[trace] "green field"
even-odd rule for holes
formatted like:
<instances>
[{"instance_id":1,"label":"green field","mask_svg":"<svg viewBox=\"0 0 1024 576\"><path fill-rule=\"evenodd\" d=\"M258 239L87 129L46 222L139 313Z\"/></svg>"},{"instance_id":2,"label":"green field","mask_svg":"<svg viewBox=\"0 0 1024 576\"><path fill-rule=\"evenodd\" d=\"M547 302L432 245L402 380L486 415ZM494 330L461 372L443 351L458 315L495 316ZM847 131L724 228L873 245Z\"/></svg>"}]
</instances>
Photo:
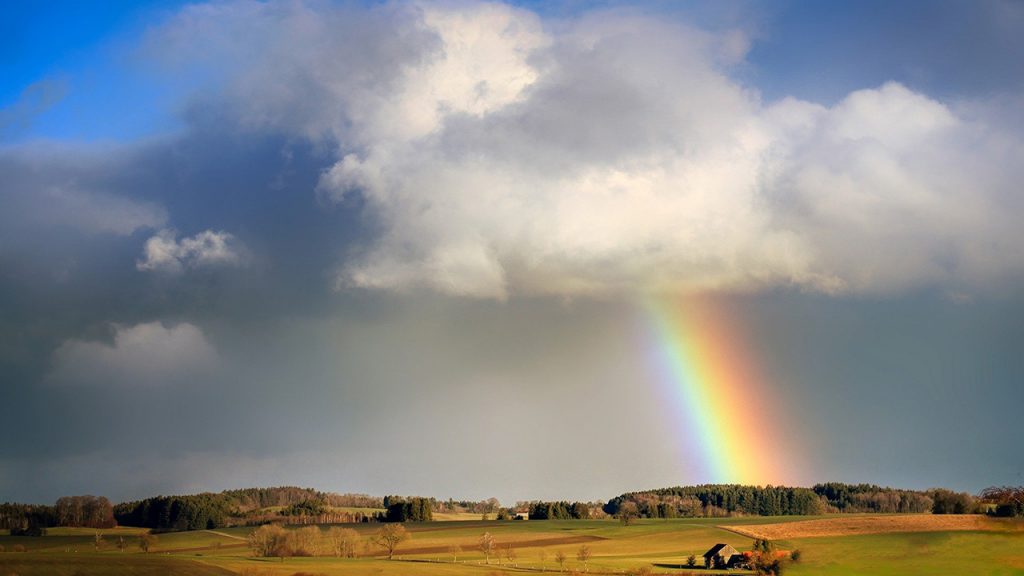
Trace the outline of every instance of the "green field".
<instances>
[{"instance_id":1,"label":"green field","mask_svg":"<svg viewBox=\"0 0 1024 576\"><path fill-rule=\"evenodd\" d=\"M439 522L406 525L413 537L399 546L395 559L388 562L377 547L361 548L361 557L350 559L327 557L275 559L252 558L244 540L251 529L241 528L163 534L147 555L138 550L139 529L125 528L104 531L101 549L95 549L95 531L84 529L56 529L40 538L0 536L0 575L35 575L78 576L124 574L141 576L162 574L202 576L223 574L276 575L311 574L369 576L483 576L560 571L554 556L561 550L567 557L565 572L582 572L584 566L575 557L581 545L589 546L593 554L586 567L591 574L624 574L645 566L660 574L717 574L713 571L685 569L681 565L690 553L699 556L716 542L726 542L741 550L749 549L753 540L727 530L732 526L786 522L807 518L762 518L643 520L627 527L610 520L571 521ZM796 538L776 543L783 549L803 551L801 562L788 565L787 575L938 575L943 574L1024 575L1024 522L1004 523L992 530L946 531ZM476 544L484 531L493 535L500 551L513 546L515 560L492 558L488 565ZM366 524L351 526L367 537L380 525ZM463 549L454 562L448 549L455 544ZM118 550L119 539L124 538L125 551ZM27 548L23 553L13 551L17 545Z\"/></svg>"}]
</instances>

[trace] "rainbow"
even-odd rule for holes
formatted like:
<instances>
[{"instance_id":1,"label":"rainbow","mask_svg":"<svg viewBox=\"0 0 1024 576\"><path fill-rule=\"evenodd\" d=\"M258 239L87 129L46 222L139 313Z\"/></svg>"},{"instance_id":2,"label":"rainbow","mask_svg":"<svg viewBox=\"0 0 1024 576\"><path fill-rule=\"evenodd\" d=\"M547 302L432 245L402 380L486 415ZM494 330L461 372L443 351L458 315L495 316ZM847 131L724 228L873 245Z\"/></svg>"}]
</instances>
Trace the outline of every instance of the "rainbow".
<instances>
[{"instance_id":1,"label":"rainbow","mask_svg":"<svg viewBox=\"0 0 1024 576\"><path fill-rule=\"evenodd\" d=\"M776 400L754 370L754 356L748 352L736 329L737 319L720 303L710 299L688 298L684 299L650 299L644 304L650 332L654 373L671 398L670 406L676 411L672 416L679 422L684 464L689 473L698 473L699 483L776 484L793 478L795 472L785 462L791 454L778 443Z\"/></svg>"}]
</instances>

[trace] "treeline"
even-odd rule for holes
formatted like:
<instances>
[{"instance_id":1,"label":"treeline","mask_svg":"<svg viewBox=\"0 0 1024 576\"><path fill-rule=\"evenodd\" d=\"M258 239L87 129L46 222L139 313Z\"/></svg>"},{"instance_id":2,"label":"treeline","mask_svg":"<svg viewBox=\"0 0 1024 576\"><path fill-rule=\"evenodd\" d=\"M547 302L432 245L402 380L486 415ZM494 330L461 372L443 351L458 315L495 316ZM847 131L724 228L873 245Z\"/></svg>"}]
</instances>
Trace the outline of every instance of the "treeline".
<instances>
[{"instance_id":1,"label":"treeline","mask_svg":"<svg viewBox=\"0 0 1024 576\"><path fill-rule=\"evenodd\" d=\"M189 496L158 496L138 501L119 504L114 509L115 517L119 524L140 527L145 527L160 531L175 531L209 529L227 526L232 515L231 500L226 494L203 493Z\"/></svg>"},{"instance_id":2,"label":"treeline","mask_svg":"<svg viewBox=\"0 0 1024 576\"><path fill-rule=\"evenodd\" d=\"M432 506L434 502L430 498L412 497L386 496L383 501L386 511L377 515L376 520L386 522L404 522L408 521L417 522L432 521Z\"/></svg>"},{"instance_id":3,"label":"treeline","mask_svg":"<svg viewBox=\"0 0 1024 576\"><path fill-rule=\"evenodd\" d=\"M494 514L498 512L500 508L500 502L494 497L481 501L455 500L451 499L440 501L430 498L431 504L433 512L460 513L458 512L480 514Z\"/></svg>"},{"instance_id":4,"label":"treeline","mask_svg":"<svg viewBox=\"0 0 1024 576\"><path fill-rule=\"evenodd\" d=\"M88 495L81 496L68 496L59 498L54 506L55 525L60 526L72 527L111 528L117 525L113 512L113 506L107 498Z\"/></svg>"},{"instance_id":5,"label":"treeline","mask_svg":"<svg viewBox=\"0 0 1024 576\"><path fill-rule=\"evenodd\" d=\"M587 519L591 518L591 505L584 502L576 502L556 501L552 502L538 501L527 502L529 517L531 519Z\"/></svg>"},{"instance_id":6,"label":"treeline","mask_svg":"<svg viewBox=\"0 0 1024 576\"><path fill-rule=\"evenodd\" d=\"M115 519L122 524L149 528L160 531L194 530L216 528L234 525L256 525L274 521L296 524L359 522L371 520L372 515L348 511L334 511L333 507L382 508L384 500L361 494L346 494L324 493L309 488L281 487L230 490L218 493L205 493L193 495L159 496L117 505L114 509Z\"/></svg>"},{"instance_id":7,"label":"treeline","mask_svg":"<svg viewBox=\"0 0 1024 576\"><path fill-rule=\"evenodd\" d=\"M652 518L697 517L715 517L731 515L775 516L782 515L815 515L829 513L912 513L965 514L986 512L979 499L969 494L940 489L920 491L890 488L869 484L830 483L815 484L812 488L772 486L761 487L730 484L687 486L658 489L624 494L609 501L604 508L606 513L618 515L624 504L630 502L638 516Z\"/></svg>"},{"instance_id":8,"label":"treeline","mask_svg":"<svg viewBox=\"0 0 1024 576\"><path fill-rule=\"evenodd\" d=\"M88 495L60 497L53 506L9 503L0 504L0 528L8 529L12 535L21 535L38 536L43 534L46 528L58 526L72 527L111 528L117 525L113 512L113 507L107 498Z\"/></svg>"},{"instance_id":9,"label":"treeline","mask_svg":"<svg viewBox=\"0 0 1024 576\"><path fill-rule=\"evenodd\" d=\"M764 487L728 484L730 485L717 485L683 486L629 493L614 498L605 505L604 512L613 515L618 515L626 502L634 504L639 516L648 518L703 517L716 517L734 514L749 515L811 515L824 513L827 505L812 489L768 486Z\"/></svg>"},{"instance_id":10,"label":"treeline","mask_svg":"<svg viewBox=\"0 0 1024 576\"><path fill-rule=\"evenodd\" d=\"M936 494L939 490L927 491L918 491L880 487L872 484L851 484L831 482L816 485L812 488L815 493L823 497L827 505L827 512L860 513L921 513L932 512L936 505ZM946 513L944 494L939 494L939 503L937 513ZM951 495L956 493L949 491L943 491Z\"/></svg>"},{"instance_id":11,"label":"treeline","mask_svg":"<svg viewBox=\"0 0 1024 576\"><path fill-rule=\"evenodd\" d=\"M243 513L248 511L276 507L288 507L306 502L320 502L327 507L376 508L384 508L383 499L363 494L341 494L317 491L313 489L288 486L283 487L253 488L230 490L221 493L232 500L231 504L233 508Z\"/></svg>"},{"instance_id":12,"label":"treeline","mask_svg":"<svg viewBox=\"0 0 1024 576\"><path fill-rule=\"evenodd\" d=\"M37 536L45 534L45 528L55 525L55 515L51 506L10 503L2 503L0 507L0 529L8 529L12 535L22 535Z\"/></svg>"}]
</instances>

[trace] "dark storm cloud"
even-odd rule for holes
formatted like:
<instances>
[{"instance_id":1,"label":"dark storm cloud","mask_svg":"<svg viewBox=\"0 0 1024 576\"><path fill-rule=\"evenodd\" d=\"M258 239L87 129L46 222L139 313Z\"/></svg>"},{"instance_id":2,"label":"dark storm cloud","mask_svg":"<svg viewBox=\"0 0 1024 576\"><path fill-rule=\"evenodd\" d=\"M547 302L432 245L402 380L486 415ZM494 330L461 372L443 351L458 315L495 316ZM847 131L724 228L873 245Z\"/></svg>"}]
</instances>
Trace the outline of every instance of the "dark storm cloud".
<instances>
[{"instance_id":1,"label":"dark storm cloud","mask_svg":"<svg viewBox=\"0 0 1024 576\"><path fill-rule=\"evenodd\" d=\"M643 316L629 301L650 284L661 289L727 287L749 295L723 297L738 310L783 408L784 436L816 438L807 455L816 468L793 482L837 479L972 489L1016 480L1024 453L991 410L1019 404L1024 369L1013 345L1021 340L1020 166L1020 98L977 95L1016 89L1019 73L994 86L1008 63L993 56L1012 42L1004 36L971 49L988 58L983 81L950 80L944 99L899 76L845 84L824 102L760 96L744 82L762 34L729 4L700 16L708 31L632 8L595 13L569 8L557 23L506 5L339 7L327 4L230 2L189 6L151 29L139 54L179 90L182 131L144 141L110 144L29 143L0 149L0 369L11 441L0 444L0 495L43 502L65 493L96 491L117 499L171 492L299 482L325 489L483 498L603 498L630 489L705 480L650 361ZM905 56L940 76L945 68L909 52Z\"/></svg>"}]
</instances>

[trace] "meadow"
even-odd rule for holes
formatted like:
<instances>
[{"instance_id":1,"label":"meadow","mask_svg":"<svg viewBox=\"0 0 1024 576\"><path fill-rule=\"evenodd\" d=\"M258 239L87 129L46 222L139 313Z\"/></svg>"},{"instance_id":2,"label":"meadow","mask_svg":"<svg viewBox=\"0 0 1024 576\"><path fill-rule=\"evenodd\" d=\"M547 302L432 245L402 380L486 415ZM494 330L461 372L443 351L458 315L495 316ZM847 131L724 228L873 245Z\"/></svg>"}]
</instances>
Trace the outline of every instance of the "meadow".
<instances>
[{"instance_id":1,"label":"meadow","mask_svg":"<svg viewBox=\"0 0 1024 576\"><path fill-rule=\"evenodd\" d=\"M743 551L751 548L754 536L773 531L787 537L774 540L781 550L801 550L801 561L787 565L786 575L936 575L941 574L1024 575L1024 521L924 515L846 515L821 517L766 517L641 520L627 527L613 520L428 522L406 524L412 538L399 545L394 560L387 561L379 547L362 547L356 558L312 557L279 559L252 557L245 540L252 528L237 528L160 534L148 554L138 548L141 529L123 527L101 531L104 540L97 551L94 529L53 529L43 538L0 536L0 576L78 576L123 574L142 576L164 574L194 576L241 574L250 576L335 575L368 576L483 576L532 573L630 574L645 568L655 574L722 574L718 571L684 567L688 555L698 557L715 543L726 542ZM492 556L488 564L476 545L484 531L493 535L500 558ZM380 524L348 524L368 540ZM576 556L582 546L588 547L592 555L585 565ZM561 567L556 558L559 550L567 557ZM750 573L733 569L732 574ZM13 551L23 545L27 551Z\"/></svg>"}]
</instances>

